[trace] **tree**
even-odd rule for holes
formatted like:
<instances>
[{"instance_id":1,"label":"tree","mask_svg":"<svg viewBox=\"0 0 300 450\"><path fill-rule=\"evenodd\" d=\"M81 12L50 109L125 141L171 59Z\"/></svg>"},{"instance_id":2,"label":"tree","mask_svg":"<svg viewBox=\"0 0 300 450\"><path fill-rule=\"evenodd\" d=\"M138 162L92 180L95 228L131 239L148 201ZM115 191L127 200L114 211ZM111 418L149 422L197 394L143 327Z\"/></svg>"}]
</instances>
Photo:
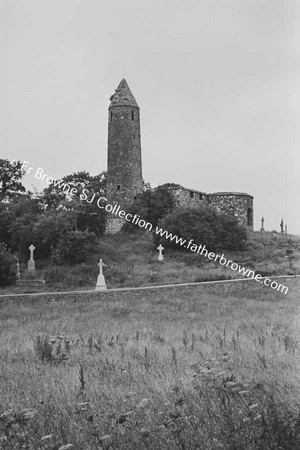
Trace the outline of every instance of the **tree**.
<instances>
[{"instance_id":1,"label":"tree","mask_svg":"<svg viewBox=\"0 0 300 450\"><path fill-rule=\"evenodd\" d=\"M15 272L13 266L16 261L15 257L8 251L6 246L4 244L0 244L0 287L4 287L5 286L13 283L15 279Z\"/></svg>"},{"instance_id":2,"label":"tree","mask_svg":"<svg viewBox=\"0 0 300 450\"><path fill-rule=\"evenodd\" d=\"M245 242L247 239L247 233L245 229L239 225L237 219L232 216L228 216L224 214L218 214L215 210L204 206L199 207L180 207L176 209L170 214L159 221L158 226L172 234L187 240L193 239L195 243L205 245L208 249L213 251L218 250L240 250L244 249ZM158 235L154 235L154 241L157 245L160 241L163 246L176 248L184 250L185 248L164 237L162 238Z\"/></svg>"},{"instance_id":3,"label":"tree","mask_svg":"<svg viewBox=\"0 0 300 450\"><path fill-rule=\"evenodd\" d=\"M73 211L74 215L74 229L78 231L85 231L92 232L99 236L105 233L105 211L97 206L97 199L104 195L106 183L105 171L95 176L91 176L88 172L82 171L64 177L60 180L56 180L44 189L43 193L39 198L45 210L57 210ZM92 203L89 199L93 199Z\"/></svg>"},{"instance_id":4,"label":"tree","mask_svg":"<svg viewBox=\"0 0 300 450\"><path fill-rule=\"evenodd\" d=\"M7 207L6 213L8 217L9 224L7 225L8 229L9 243L8 242L9 247L13 252L17 252L20 257L27 258L29 253L28 248L30 244L34 244L38 247L38 244L35 239L34 232L34 227L42 213L42 211L38 199L34 199L29 194L19 199L14 199ZM36 254L38 258L40 249L39 248Z\"/></svg>"},{"instance_id":5,"label":"tree","mask_svg":"<svg viewBox=\"0 0 300 450\"><path fill-rule=\"evenodd\" d=\"M135 214L139 215L142 219L151 223L155 227L160 219L173 211L176 206L176 202L172 193L167 187L163 186L158 186L158 188L154 190L147 190L137 195L136 198L127 210L128 213ZM137 229L136 225L126 222L123 227L123 230L127 232L132 232Z\"/></svg>"},{"instance_id":6,"label":"tree","mask_svg":"<svg viewBox=\"0 0 300 450\"><path fill-rule=\"evenodd\" d=\"M20 180L21 180L24 173L22 169L22 162L14 160L11 162L6 159L0 159L0 202L8 200L17 195L22 195L26 191Z\"/></svg>"},{"instance_id":7,"label":"tree","mask_svg":"<svg viewBox=\"0 0 300 450\"><path fill-rule=\"evenodd\" d=\"M96 243L96 238L94 234L85 231L81 232L81 231L76 232L72 231L65 234L61 237L58 243L53 256L52 261L57 264L62 264L66 263L71 265L78 264L85 262L89 260L91 255L95 249Z\"/></svg>"}]
</instances>

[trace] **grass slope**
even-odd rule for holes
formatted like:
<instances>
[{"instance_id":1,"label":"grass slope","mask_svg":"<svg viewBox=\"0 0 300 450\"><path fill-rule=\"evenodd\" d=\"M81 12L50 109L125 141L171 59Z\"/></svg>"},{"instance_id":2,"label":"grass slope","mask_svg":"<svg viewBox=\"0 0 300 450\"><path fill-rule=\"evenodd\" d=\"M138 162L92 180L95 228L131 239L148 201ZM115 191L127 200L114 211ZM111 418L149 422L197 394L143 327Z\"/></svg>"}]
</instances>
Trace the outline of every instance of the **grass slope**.
<instances>
[{"instance_id":1,"label":"grass slope","mask_svg":"<svg viewBox=\"0 0 300 450\"><path fill-rule=\"evenodd\" d=\"M81 300L30 299L25 301L5 300L0 303L0 399L0 448L5 450L24 448L32 450L70 448L83 450L94 449L162 449L166 450L183 449L291 449L300 448L299 327L300 323L299 296L299 279L287 280L289 293L285 296L260 285L225 294L221 285L215 294L189 288L189 295L163 290L152 293L147 291L105 294L97 300L90 294L84 294Z\"/></svg>"},{"instance_id":2,"label":"grass slope","mask_svg":"<svg viewBox=\"0 0 300 450\"><path fill-rule=\"evenodd\" d=\"M164 253L164 259L162 263L157 261L158 252L152 241L152 235L143 231L131 235L120 233L113 235L105 235L99 241L94 253L90 255L90 263L72 266L50 266L48 261L36 261L36 267L41 269L36 272L36 278L43 278L47 281L45 286L13 286L0 290L2 294L9 293L36 292L62 290L91 289L95 288L98 272L97 264L101 256L105 264L104 273L109 288L146 286L179 283L209 281L237 278L242 278L240 274L198 254L188 251L166 249ZM262 233L257 232L251 234L247 250L240 252L224 252L226 258L231 260L264 276L300 273L300 239L294 236L288 237L266 232ZM286 248L290 248L294 251L292 256L286 257ZM24 263L21 268L24 279L26 266ZM292 244L287 244L290 237Z\"/></svg>"}]
</instances>

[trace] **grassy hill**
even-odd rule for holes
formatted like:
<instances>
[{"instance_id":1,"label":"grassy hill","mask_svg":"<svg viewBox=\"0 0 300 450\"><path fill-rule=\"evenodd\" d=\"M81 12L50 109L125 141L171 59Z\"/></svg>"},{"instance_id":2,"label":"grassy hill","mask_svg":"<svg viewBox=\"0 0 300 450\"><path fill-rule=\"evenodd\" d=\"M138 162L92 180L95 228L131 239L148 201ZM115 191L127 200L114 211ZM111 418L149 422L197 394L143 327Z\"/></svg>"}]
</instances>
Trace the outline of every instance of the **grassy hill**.
<instances>
[{"instance_id":1,"label":"grassy hill","mask_svg":"<svg viewBox=\"0 0 300 450\"><path fill-rule=\"evenodd\" d=\"M45 278L47 286L35 287L14 287L2 289L2 293L9 292L30 292L48 290L93 289L96 283L98 272L97 263L101 257L106 265L104 271L105 277L109 288L143 286L189 282L210 281L221 279L241 278L240 274L231 270L190 251L174 250L168 249L164 250L164 262L158 262L157 257L158 253L149 233L141 231L131 235L127 234L106 235L99 239L98 246L91 255L89 264L84 264L73 266L50 266L47 261L36 261L37 273L37 278ZM225 252L224 256L229 259L264 276L300 273L300 238L292 235L286 236L269 232L254 232L250 236L247 250L242 252ZM286 257L286 248L293 249L293 256ZM26 270L26 264L22 264L21 272Z\"/></svg>"}]
</instances>

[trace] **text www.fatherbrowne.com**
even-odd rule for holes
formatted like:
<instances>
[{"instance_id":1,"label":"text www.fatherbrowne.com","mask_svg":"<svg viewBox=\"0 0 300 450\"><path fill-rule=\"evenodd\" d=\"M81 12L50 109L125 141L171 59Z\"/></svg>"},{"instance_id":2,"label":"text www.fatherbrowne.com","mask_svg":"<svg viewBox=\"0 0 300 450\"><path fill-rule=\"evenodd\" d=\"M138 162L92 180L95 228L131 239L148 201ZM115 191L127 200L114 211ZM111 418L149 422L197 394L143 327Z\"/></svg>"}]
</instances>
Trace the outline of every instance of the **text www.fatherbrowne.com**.
<instances>
[{"instance_id":1,"label":"text www.fatherbrowne.com","mask_svg":"<svg viewBox=\"0 0 300 450\"><path fill-rule=\"evenodd\" d=\"M197 245L192 238L188 241L169 232L158 227L155 227L155 234L186 248L209 259L210 260L217 261L222 265L230 268L245 277L253 279L258 282L270 287L273 289L287 294L288 290L287 287L261 275L232 261L225 258L224 254L220 255L210 251L203 245ZM151 223L141 219L139 215L128 213L121 209L120 205L107 203L107 198L103 197L97 198L95 193L89 198L89 189L83 189L80 198L83 201L87 201L87 203L91 203L97 200L97 206L101 209L105 209L107 212L115 215L148 231L153 231L153 226ZM67 183L62 182L62 180L57 180L45 174L42 168L38 168L35 173L34 177L43 181L45 180L48 185L52 184L57 187L65 191L71 196L77 194L77 189L71 186ZM33 170L28 161L24 161L21 168L27 174ZM12 160L10 165L15 166L19 162L16 160Z\"/></svg>"},{"instance_id":2,"label":"text www.fatherbrowne.com","mask_svg":"<svg viewBox=\"0 0 300 450\"><path fill-rule=\"evenodd\" d=\"M217 261L223 266L229 267L233 270L245 277L254 279L256 281L262 283L267 286L270 286L271 288L286 294L288 291L288 287L278 283L274 280L273 281L269 278L264 277L247 268L236 263L231 260L227 260L224 256L224 254L219 255L209 251L206 246L201 244L197 245L192 238L188 241L181 238L160 228L156 227L155 232L158 235L176 243L180 245L213 261Z\"/></svg>"},{"instance_id":3,"label":"text www.fatherbrowne.com","mask_svg":"<svg viewBox=\"0 0 300 450\"><path fill-rule=\"evenodd\" d=\"M288 290L288 287L281 284L274 280L272 281L270 278L264 277L260 274L256 274L253 270L240 265L231 260L227 260L223 254L221 255L209 251L203 244L197 245L192 238L188 241L156 226L154 230L155 234L179 245L210 260L217 262L221 265L229 268L247 278L253 279L258 282L270 287L274 290L287 294ZM108 203L101 204L100 202L107 202L106 197L101 197L96 201L99 208L104 209L108 212L115 215L148 231L153 231L153 225L143 219L137 214L126 213L120 206L116 204L112 205ZM88 200L83 190L84 197L82 197L82 200Z\"/></svg>"}]
</instances>

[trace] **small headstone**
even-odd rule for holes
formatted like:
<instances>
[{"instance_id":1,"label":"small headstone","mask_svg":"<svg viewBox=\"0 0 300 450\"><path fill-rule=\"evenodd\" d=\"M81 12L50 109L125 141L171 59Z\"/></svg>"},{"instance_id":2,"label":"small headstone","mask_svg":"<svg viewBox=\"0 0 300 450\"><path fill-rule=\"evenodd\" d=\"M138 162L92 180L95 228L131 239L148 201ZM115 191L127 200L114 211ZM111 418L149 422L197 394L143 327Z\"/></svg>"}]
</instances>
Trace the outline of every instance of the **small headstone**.
<instances>
[{"instance_id":1,"label":"small headstone","mask_svg":"<svg viewBox=\"0 0 300 450\"><path fill-rule=\"evenodd\" d=\"M163 257L162 250L164 250L164 247L160 244L157 248L157 249L159 252L158 257L158 261L163 261L164 258Z\"/></svg>"},{"instance_id":2,"label":"small headstone","mask_svg":"<svg viewBox=\"0 0 300 450\"><path fill-rule=\"evenodd\" d=\"M99 268L99 273L95 290L106 290L107 288L106 282L104 277L103 272L102 270L104 266L106 266L103 262L101 258L98 264Z\"/></svg>"},{"instance_id":3,"label":"small headstone","mask_svg":"<svg viewBox=\"0 0 300 450\"><path fill-rule=\"evenodd\" d=\"M16 261L16 280L19 281L20 279L20 271L19 262L19 258L17 258Z\"/></svg>"},{"instance_id":4,"label":"small headstone","mask_svg":"<svg viewBox=\"0 0 300 450\"><path fill-rule=\"evenodd\" d=\"M35 262L33 258L33 253L35 249L35 247L32 243L29 248L30 252L30 260L28 262L28 270L35 270Z\"/></svg>"},{"instance_id":5,"label":"small headstone","mask_svg":"<svg viewBox=\"0 0 300 450\"><path fill-rule=\"evenodd\" d=\"M264 231L264 217L262 217L261 222L261 227L260 231Z\"/></svg>"}]
</instances>

